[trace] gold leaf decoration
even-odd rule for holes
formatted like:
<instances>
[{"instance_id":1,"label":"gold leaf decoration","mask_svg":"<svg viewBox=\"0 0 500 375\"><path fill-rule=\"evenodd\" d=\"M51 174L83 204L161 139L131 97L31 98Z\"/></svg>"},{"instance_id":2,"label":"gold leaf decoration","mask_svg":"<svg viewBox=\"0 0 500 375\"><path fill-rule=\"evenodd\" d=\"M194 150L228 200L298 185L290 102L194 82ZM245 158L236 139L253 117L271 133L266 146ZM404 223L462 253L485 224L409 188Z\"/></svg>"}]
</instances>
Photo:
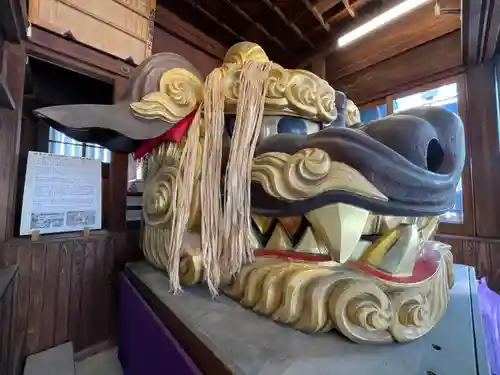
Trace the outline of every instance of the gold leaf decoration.
<instances>
[{"instance_id":1,"label":"gold leaf decoration","mask_svg":"<svg viewBox=\"0 0 500 375\"><path fill-rule=\"evenodd\" d=\"M328 191L341 190L358 194L370 198L385 201L389 199L355 169L343 163L333 162L325 151L315 148L307 148L299 151L293 155L276 152L265 153L254 158L252 169L252 181L260 183L264 189L266 193L276 198L292 201L307 199Z\"/></svg>"},{"instance_id":2,"label":"gold leaf decoration","mask_svg":"<svg viewBox=\"0 0 500 375\"><path fill-rule=\"evenodd\" d=\"M179 68L173 68L163 73L160 79L159 86L159 91L149 93L142 98L140 102L131 103L130 106L133 114L139 117L147 119L160 119L173 124L178 122L196 109L199 105L203 96L203 83L192 73L185 69Z\"/></svg>"}]
</instances>

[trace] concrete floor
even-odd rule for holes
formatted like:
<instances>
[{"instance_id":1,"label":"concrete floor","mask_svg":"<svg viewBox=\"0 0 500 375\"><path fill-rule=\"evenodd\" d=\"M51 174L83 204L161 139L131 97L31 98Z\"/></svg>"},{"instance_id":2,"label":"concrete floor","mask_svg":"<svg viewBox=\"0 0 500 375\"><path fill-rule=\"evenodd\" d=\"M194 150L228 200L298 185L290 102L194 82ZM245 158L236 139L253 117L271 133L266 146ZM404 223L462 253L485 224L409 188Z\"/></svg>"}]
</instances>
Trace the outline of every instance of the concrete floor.
<instances>
[{"instance_id":1,"label":"concrete floor","mask_svg":"<svg viewBox=\"0 0 500 375\"><path fill-rule=\"evenodd\" d=\"M117 357L117 349L116 347L97 354L82 361L75 363L76 375L123 375L121 367Z\"/></svg>"}]
</instances>

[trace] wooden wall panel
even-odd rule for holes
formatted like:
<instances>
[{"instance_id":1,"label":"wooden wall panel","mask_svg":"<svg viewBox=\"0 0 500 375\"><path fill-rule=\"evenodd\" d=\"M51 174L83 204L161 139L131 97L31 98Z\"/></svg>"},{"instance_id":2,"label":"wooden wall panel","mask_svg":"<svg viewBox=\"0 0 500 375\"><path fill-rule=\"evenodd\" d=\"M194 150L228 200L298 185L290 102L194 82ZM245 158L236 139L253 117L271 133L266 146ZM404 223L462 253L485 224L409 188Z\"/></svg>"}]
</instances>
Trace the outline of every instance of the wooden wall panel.
<instances>
[{"instance_id":1,"label":"wooden wall panel","mask_svg":"<svg viewBox=\"0 0 500 375\"><path fill-rule=\"evenodd\" d=\"M462 65L461 48L461 38L460 31L456 31L436 39L355 73L339 79L332 75L327 63L327 79L334 88L345 92L349 98L359 105L367 103L405 89L435 80L439 74L455 69L460 69Z\"/></svg>"},{"instance_id":2,"label":"wooden wall panel","mask_svg":"<svg viewBox=\"0 0 500 375\"><path fill-rule=\"evenodd\" d=\"M499 121L497 106L494 66L493 61L488 61L478 66L471 66L467 71L467 86L468 108L466 123L469 134L472 166L472 175L475 219L475 235L479 237L494 238L500 238L500 203L498 196L500 189L500 176L499 133L498 129Z\"/></svg>"},{"instance_id":3,"label":"wooden wall panel","mask_svg":"<svg viewBox=\"0 0 500 375\"><path fill-rule=\"evenodd\" d=\"M11 345L11 333L17 278L17 267L13 266L0 270L0 375L17 375L16 369L19 368L21 360L20 355L14 351Z\"/></svg>"},{"instance_id":4,"label":"wooden wall panel","mask_svg":"<svg viewBox=\"0 0 500 375\"><path fill-rule=\"evenodd\" d=\"M165 31L161 28L155 27L152 53L167 52L174 52L184 57L188 60L199 70L203 77L207 76L214 68L220 67L221 63L221 60L198 49Z\"/></svg>"},{"instance_id":5,"label":"wooden wall panel","mask_svg":"<svg viewBox=\"0 0 500 375\"><path fill-rule=\"evenodd\" d=\"M19 45L10 45L6 42L4 53L7 54L6 58L7 66L6 70L7 74L6 78L11 92L16 109L12 110L4 108L0 108L0 211L0 243L12 236L14 231L14 218L17 165L17 155L19 151L19 142L21 125L22 105L24 86L25 64L26 55L23 48Z\"/></svg>"},{"instance_id":6,"label":"wooden wall panel","mask_svg":"<svg viewBox=\"0 0 500 375\"><path fill-rule=\"evenodd\" d=\"M460 18L453 16L435 17L433 9L435 4L429 3L388 25L382 29L367 36L361 40L343 48L339 48L329 55L327 59L328 75L332 79L338 80L344 77L419 46L456 30L460 29ZM460 7L460 0L451 0L446 7ZM429 59L434 59L434 55L429 55Z\"/></svg>"},{"instance_id":7,"label":"wooden wall panel","mask_svg":"<svg viewBox=\"0 0 500 375\"><path fill-rule=\"evenodd\" d=\"M487 277L489 287L500 294L500 265L500 240L485 239L473 237L467 237L439 235L435 239L451 245L454 258L454 263L468 265L474 267L478 278Z\"/></svg>"},{"instance_id":8,"label":"wooden wall panel","mask_svg":"<svg viewBox=\"0 0 500 375\"><path fill-rule=\"evenodd\" d=\"M86 238L81 235L55 235L42 236L39 241L34 242L29 238L21 238L13 239L1 245L0 250L3 255L0 266L18 265L18 292L15 299L15 316L13 327L15 340L12 344L13 349L25 356L71 340L78 351L114 337L116 333L116 278L125 262L138 260L142 258L138 245L139 234L135 232L121 233L109 233L105 231L99 231Z\"/></svg>"},{"instance_id":9,"label":"wooden wall panel","mask_svg":"<svg viewBox=\"0 0 500 375\"><path fill-rule=\"evenodd\" d=\"M217 41L211 38L191 24L185 21L167 9L160 5L156 7L155 24L163 30L172 35L192 45L196 48L220 60L222 60L228 48Z\"/></svg>"}]
</instances>

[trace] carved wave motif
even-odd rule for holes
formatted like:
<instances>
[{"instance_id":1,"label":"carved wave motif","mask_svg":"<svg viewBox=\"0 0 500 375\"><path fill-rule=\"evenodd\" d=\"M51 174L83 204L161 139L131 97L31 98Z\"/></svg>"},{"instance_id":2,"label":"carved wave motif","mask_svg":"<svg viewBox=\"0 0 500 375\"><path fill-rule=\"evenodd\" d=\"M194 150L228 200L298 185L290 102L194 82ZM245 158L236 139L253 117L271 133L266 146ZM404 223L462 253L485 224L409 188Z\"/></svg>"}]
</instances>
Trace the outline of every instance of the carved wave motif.
<instances>
[{"instance_id":1,"label":"carved wave motif","mask_svg":"<svg viewBox=\"0 0 500 375\"><path fill-rule=\"evenodd\" d=\"M284 115L299 116L327 123L329 123L337 118L337 110L335 106L335 90L325 81L309 71L301 70L289 70L284 68L277 64L273 63L268 77L265 99L265 111L266 115ZM226 71L224 79L225 95L225 108L227 113L233 113L236 109L240 88L239 82L242 68L237 66Z\"/></svg>"},{"instance_id":2,"label":"carved wave motif","mask_svg":"<svg viewBox=\"0 0 500 375\"><path fill-rule=\"evenodd\" d=\"M160 119L170 123L176 123L195 110L199 105L203 96L203 83L199 80L197 76L185 69L179 68L175 68L166 71L162 75L159 82L159 91L152 92L144 96L139 102L131 103L130 106L133 114L139 117L147 119Z\"/></svg>"},{"instance_id":3,"label":"carved wave motif","mask_svg":"<svg viewBox=\"0 0 500 375\"><path fill-rule=\"evenodd\" d=\"M264 153L253 159L252 170L252 181L260 183L266 192L268 194L275 198L292 201L307 199L332 190L341 190L355 193L370 198L385 201L389 200L363 176L353 168L343 163L333 162L325 151L315 148L301 150L293 155L277 152Z\"/></svg>"},{"instance_id":4,"label":"carved wave motif","mask_svg":"<svg viewBox=\"0 0 500 375\"><path fill-rule=\"evenodd\" d=\"M400 284L383 280L366 275L355 269L343 266L329 268L310 264L281 261L271 258L258 260L254 263L245 266L231 285L225 288L224 292L255 312L268 316L277 321L292 325L296 329L312 332L326 332L335 328L345 336L353 341L361 343L385 343L395 341L404 342L416 339L424 335L432 329L445 312L453 282L452 273L452 257L449 246L440 244L437 250L442 257L437 271L427 280L414 284Z\"/></svg>"}]
</instances>

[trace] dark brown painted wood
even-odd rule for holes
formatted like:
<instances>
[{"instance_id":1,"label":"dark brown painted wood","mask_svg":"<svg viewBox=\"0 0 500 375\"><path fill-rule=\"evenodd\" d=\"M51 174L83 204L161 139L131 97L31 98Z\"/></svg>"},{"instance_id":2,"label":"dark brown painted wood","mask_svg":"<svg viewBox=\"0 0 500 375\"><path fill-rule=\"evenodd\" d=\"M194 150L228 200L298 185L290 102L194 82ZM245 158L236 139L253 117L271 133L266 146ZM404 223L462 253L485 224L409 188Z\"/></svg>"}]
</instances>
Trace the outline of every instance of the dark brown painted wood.
<instances>
[{"instance_id":1,"label":"dark brown painted wood","mask_svg":"<svg viewBox=\"0 0 500 375\"><path fill-rule=\"evenodd\" d=\"M359 105L365 104L392 94L442 78L441 74L448 76L456 74L462 69L461 60L460 32L456 31L451 33L378 63L360 71L337 80L335 76L331 76L327 66L327 79L334 88L345 92L349 98Z\"/></svg>"},{"instance_id":2,"label":"dark brown painted wood","mask_svg":"<svg viewBox=\"0 0 500 375\"><path fill-rule=\"evenodd\" d=\"M12 237L14 232L14 218L16 186L17 163L19 148L19 141L21 124L22 106L22 102L24 87L25 63L26 56L23 47L20 45L6 44L6 51L7 55L6 62L7 81L16 109L12 110L4 108L0 108L0 190L3 194L0 194L0 243Z\"/></svg>"},{"instance_id":3,"label":"dark brown painted wood","mask_svg":"<svg viewBox=\"0 0 500 375\"><path fill-rule=\"evenodd\" d=\"M318 76L323 79L326 79L326 63L325 58L323 58L319 57L311 62L311 71Z\"/></svg>"},{"instance_id":4,"label":"dark brown painted wood","mask_svg":"<svg viewBox=\"0 0 500 375\"><path fill-rule=\"evenodd\" d=\"M498 266L500 263L500 242L476 237L465 237L440 235L435 238L452 246L452 251L454 258L454 263L470 265L474 267L478 278L483 277L487 278L489 287L500 294L500 270Z\"/></svg>"},{"instance_id":5,"label":"dark brown painted wood","mask_svg":"<svg viewBox=\"0 0 500 375\"><path fill-rule=\"evenodd\" d=\"M0 14L0 34L4 34L7 41L15 43L19 43L21 40L26 39L26 30L28 26L28 22L26 8L26 0L0 0L0 9L2 10Z\"/></svg>"},{"instance_id":6,"label":"dark brown painted wood","mask_svg":"<svg viewBox=\"0 0 500 375\"><path fill-rule=\"evenodd\" d=\"M124 61L73 41L41 29L32 25L32 34L29 41L25 43L27 54L33 56L37 57L63 67L109 82L113 82L116 76L121 76L128 77L135 65L124 62Z\"/></svg>"},{"instance_id":7,"label":"dark brown painted wood","mask_svg":"<svg viewBox=\"0 0 500 375\"><path fill-rule=\"evenodd\" d=\"M500 3L496 0L463 0L462 21L463 60L465 65L477 65L493 57L495 51L500 29Z\"/></svg>"},{"instance_id":8,"label":"dark brown painted wood","mask_svg":"<svg viewBox=\"0 0 500 375\"><path fill-rule=\"evenodd\" d=\"M108 201L107 224L106 229L117 232L126 231L126 206L128 155L116 153L112 152L109 172L109 185L107 188L109 196ZM114 84L114 97L115 101L118 101L126 89L128 84L128 79L116 77Z\"/></svg>"},{"instance_id":9,"label":"dark brown painted wood","mask_svg":"<svg viewBox=\"0 0 500 375\"><path fill-rule=\"evenodd\" d=\"M78 351L113 338L116 333L116 280L118 273L127 261L133 261L143 258L138 246L139 233L112 233L105 231L95 231L87 238L80 234L51 235L43 236L35 243L29 238L18 238L10 240L0 246L0 268L10 265L18 265L17 293L14 300L15 312L12 327L12 352L23 359L28 355L71 340Z\"/></svg>"},{"instance_id":10,"label":"dark brown painted wood","mask_svg":"<svg viewBox=\"0 0 500 375\"><path fill-rule=\"evenodd\" d=\"M17 277L17 266L12 266L0 270L0 374L5 375L15 375L14 369L20 361L20 357L16 357L11 344L12 342L12 325L13 313L15 298L14 300Z\"/></svg>"},{"instance_id":11,"label":"dark brown painted wood","mask_svg":"<svg viewBox=\"0 0 500 375\"><path fill-rule=\"evenodd\" d=\"M498 124L498 117L496 97L494 66L492 60L477 66L471 66L467 71L467 86L468 108L467 119L470 142L472 166L472 177L474 193L474 208L476 215L475 232L478 237L495 238L500 238L500 202L498 198L498 192L500 188L500 164L498 158L499 143Z\"/></svg>"},{"instance_id":12,"label":"dark brown painted wood","mask_svg":"<svg viewBox=\"0 0 500 375\"><path fill-rule=\"evenodd\" d=\"M367 36L359 41L345 47L335 49L327 58L328 77L337 80L412 49L456 30L460 29L460 18L452 16L436 18L433 12L434 3L430 3L417 9L407 16L402 18ZM460 6L460 0L453 0L454 5ZM436 56L429 54L427 58L432 61Z\"/></svg>"},{"instance_id":13,"label":"dark brown painted wood","mask_svg":"<svg viewBox=\"0 0 500 375\"><path fill-rule=\"evenodd\" d=\"M162 28L156 27L155 29L152 53L167 52L174 52L184 57L196 67L205 78L213 69L221 66L221 58L217 58L191 46L191 45L163 30Z\"/></svg>"},{"instance_id":14,"label":"dark brown painted wood","mask_svg":"<svg viewBox=\"0 0 500 375\"><path fill-rule=\"evenodd\" d=\"M175 14L161 6L156 7L155 24L163 31L168 33L181 40L190 44L201 51L219 60L223 59L228 47L221 44L208 36L197 28L183 20ZM153 49L156 42L158 29L155 29L155 33L153 41Z\"/></svg>"}]
</instances>

